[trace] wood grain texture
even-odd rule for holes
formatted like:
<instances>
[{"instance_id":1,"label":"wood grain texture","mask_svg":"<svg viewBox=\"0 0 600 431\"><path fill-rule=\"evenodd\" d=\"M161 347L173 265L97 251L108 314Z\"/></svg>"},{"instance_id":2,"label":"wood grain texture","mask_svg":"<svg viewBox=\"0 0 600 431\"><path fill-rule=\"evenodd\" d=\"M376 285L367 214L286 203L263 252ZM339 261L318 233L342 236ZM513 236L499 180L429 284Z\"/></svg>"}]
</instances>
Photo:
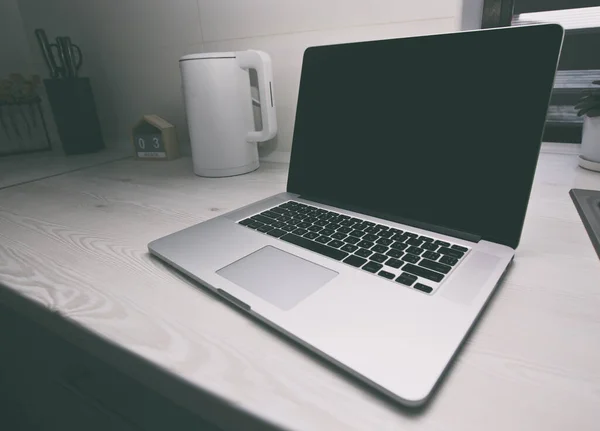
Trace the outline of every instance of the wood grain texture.
<instances>
[{"instance_id":1,"label":"wood grain texture","mask_svg":"<svg viewBox=\"0 0 600 431\"><path fill-rule=\"evenodd\" d=\"M95 153L69 156L65 156L59 148L52 151L28 154L0 157L0 190L4 188L53 176L125 158L131 156L131 151L108 149Z\"/></svg>"},{"instance_id":2,"label":"wood grain texture","mask_svg":"<svg viewBox=\"0 0 600 431\"><path fill-rule=\"evenodd\" d=\"M578 169L575 154L543 153L540 160L522 240L511 270L429 405L417 412L397 406L238 312L150 257L146 248L149 241L284 190L287 165L264 164L258 171L244 176L220 179L203 179L193 176L190 158L157 164L124 160L0 191L0 284L58 314L62 320L84 328L191 384L285 429L320 430L466 430L597 429L600 414L600 263L567 193L572 187L600 189L600 175ZM217 425L227 428L225 419Z\"/></svg>"}]
</instances>

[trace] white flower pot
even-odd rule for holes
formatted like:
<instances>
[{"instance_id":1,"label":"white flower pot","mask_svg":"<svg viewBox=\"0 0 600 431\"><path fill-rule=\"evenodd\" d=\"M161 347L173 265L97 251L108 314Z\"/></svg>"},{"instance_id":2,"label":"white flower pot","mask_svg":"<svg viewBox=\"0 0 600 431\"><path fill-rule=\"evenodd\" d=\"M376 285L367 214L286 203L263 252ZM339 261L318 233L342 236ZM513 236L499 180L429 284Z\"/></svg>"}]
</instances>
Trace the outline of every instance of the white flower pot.
<instances>
[{"instance_id":1,"label":"white flower pot","mask_svg":"<svg viewBox=\"0 0 600 431\"><path fill-rule=\"evenodd\" d=\"M584 116L584 121L581 148L581 155L585 160L596 163L600 163L600 117L592 117Z\"/></svg>"}]
</instances>

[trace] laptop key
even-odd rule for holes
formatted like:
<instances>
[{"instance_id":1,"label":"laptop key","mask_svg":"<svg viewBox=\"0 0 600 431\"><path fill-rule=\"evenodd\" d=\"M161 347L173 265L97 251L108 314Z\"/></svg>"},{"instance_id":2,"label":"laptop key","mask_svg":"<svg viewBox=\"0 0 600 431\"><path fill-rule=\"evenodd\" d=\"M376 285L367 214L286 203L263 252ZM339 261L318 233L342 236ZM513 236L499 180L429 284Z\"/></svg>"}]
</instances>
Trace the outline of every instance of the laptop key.
<instances>
[{"instance_id":1,"label":"laptop key","mask_svg":"<svg viewBox=\"0 0 600 431\"><path fill-rule=\"evenodd\" d=\"M349 244L355 244L359 242L360 240L360 238L353 236L348 236L348 237L344 239L344 243L345 242Z\"/></svg>"},{"instance_id":2,"label":"laptop key","mask_svg":"<svg viewBox=\"0 0 600 431\"><path fill-rule=\"evenodd\" d=\"M414 247L410 247L405 251L408 253L416 255L421 255L424 251L424 250L418 247L416 247L412 246Z\"/></svg>"},{"instance_id":3,"label":"laptop key","mask_svg":"<svg viewBox=\"0 0 600 431\"><path fill-rule=\"evenodd\" d=\"M325 244L331 241L331 240L332 239L327 236L320 236L314 240L322 244Z\"/></svg>"},{"instance_id":4,"label":"laptop key","mask_svg":"<svg viewBox=\"0 0 600 431\"><path fill-rule=\"evenodd\" d=\"M415 276L404 272L395 280L397 282L407 286L410 286L419 278Z\"/></svg>"},{"instance_id":5,"label":"laptop key","mask_svg":"<svg viewBox=\"0 0 600 431\"><path fill-rule=\"evenodd\" d=\"M452 266L454 266L457 262L458 264L458 259L455 258L450 256L442 256L439 260L439 262Z\"/></svg>"},{"instance_id":6,"label":"laptop key","mask_svg":"<svg viewBox=\"0 0 600 431\"><path fill-rule=\"evenodd\" d=\"M320 235L318 233L312 232L306 233L308 234L303 235L304 238L311 239L311 240L319 237Z\"/></svg>"},{"instance_id":7,"label":"laptop key","mask_svg":"<svg viewBox=\"0 0 600 431\"><path fill-rule=\"evenodd\" d=\"M299 236L305 235L305 234L309 232L305 229L297 228L299 229L295 229L292 233Z\"/></svg>"},{"instance_id":8,"label":"laptop key","mask_svg":"<svg viewBox=\"0 0 600 431\"><path fill-rule=\"evenodd\" d=\"M358 247L354 245L350 244L347 244L342 247L341 246L341 250L351 253L354 253L357 249L358 251Z\"/></svg>"},{"instance_id":9,"label":"laptop key","mask_svg":"<svg viewBox=\"0 0 600 431\"><path fill-rule=\"evenodd\" d=\"M298 223L297 226L299 228L306 229L311 226L311 223L309 222L303 221L305 222Z\"/></svg>"},{"instance_id":10,"label":"laptop key","mask_svg":"<svg viewBox=\"0 0 600 431\"><path fill-rule=\"evenodd\" d=\"M331 235L331 236L333 239L342 240L347 237L347 235L343 233L337 232Z\"/></svg>"},{"instance_id":11,"label":"laptop key","mask_svg":"<svg viewBox=\"0 0 600 431\"><path fill-rule=\"evenodd\" d=\"M389 249L386 247L382 245L377 244L370 249L374 251L374 252L382 254L386 253Z\"/></svg>"},{"instance_id":12,"label":"laptop key","mask_svg":"<svg viewBox=\"0 0 600 431\"><path fill-rule=\"evenodd\" d=\"M315 242L309 240L304 237L300 237L290 233L288 233L280 238L282 240L290 243L307 249L326 256L334 259L339 261L343 259L349 255L349 253L344 252L338 249L332 248L322 244Z\"/></svg>"},{"instance_id":13,"label":"laptop key","mask_svg":"<svg viewBox=\"0 0 600 431\"><path fill-rule=\"evenodd\" d=\"M439 246L433 243L429 242L426 242L422 244L421 247L422 248L426 250L433 251L437 250L439 247Z\"/></svg>"},{"instance_id":14,"label":"laptop key","mask_svg":"<svg viewBox=\"0 0 600 431\"><path fill-rule=\"evenodd\" d=\"M403 261L411 263L417 263L420 259L420 257L413 254L405 254L402 258Z\"/></svg>"},{"instance_id":15,"label":"laptop key","mask_svg":"<svg viewBox=\"0 0 600 431\"><path fill-rule=\"evenodd\" d=\"M326 220L318 220L314 223L317 227L318 226L324 227L329 224Z\"/></svg>"},{"instance_id":16,"label":"laptop key","mask_svg":"<svg viewBox=\"0 0 600 431\"><path fill-rule=\"evenodd\" d=\"M404 250L409 247L408 246L407 244L399 242L396 242L391 245L391 248L398 250Z\"/></svg>"},{"instance_id":17,"label":"laptop key","mask_svg":"<svg viewBox=\"0 0 600 431\"><path fill-rule=\"evenodd\" d=\"M359 238L366 234L365 233L365 232L358 230L354 230L350 232L349 235L354 236Z\"/></svg>"},{"instance_id":18,"label":"laptop key","mask_svg":"<svg viewBox=\"0 0 600 431\"><path fill-rule=\"evenodd\" d=\"M254 221L256 222L250 223L252 224L247 225L248 228L255 229L255 230L263 226L265 226L265 224L258 222Z\"/></svg>"},{"instance_id":19,"label":"laptop key","mask_svg":"<svg viewBox=\"0 0 600 431\"><path fill-rule=\"evenodd\" d=\"M445 247L449 247L450 245L450 243L438 240L437 240L433 243L436 245Z\"/></svg>"},{"instance_id":20,"label":"laptop key","mask_svg":"<svg viewBox=\"0 0 600 431\"><path fill-rule=\"evenodd\" d=\"M451 249L454 249L463 252L467 252L468 250L468 248L461 246L455 244L451 246Z\"/></svg>"},{"instance_id":21,"label":"laptop key","mask_svg":"<svg viewBox=\"0 0 600 431\"><path fill-rule=\"evenodd\" d=\"M268 231L275 229L272 226L268 225L264 225L256 229L259 232L265 233L270 232Z\"/></svg>"},{"instance_id":22,"label":"laptop key","mask_svg":"<svg viewBox=\"0 0 600 431\"><path fill-rule=\"evenodd\" d=\"M244 226L248 226L248 225L253 223L253 220L249 218L250 219L246 219L239 222L239 224Z\"/></svg>"},{"instance_id":23,"label":"laptop key","mask_svg":"<svg viewBox=\"0 0 600 431\"><path fill-rule=\"evenodd\" d=\"M287 232L292 232L297 229L297 227L292 225L286 224L285 226L281 227L281 229Z\"/></svg>"},{"instance_id":24,"label":"laptop key","mask_svg":"<svg viewBox=\"0 0 600 431\"><path fill-rule=\"evenodd\" d=\"M384 255L377 253L376 253L369 257L369 260L374 261L379 263L383 263L388 260L388 257Z\"/></svg>"},{"instance_id":25,"label":"laptop key","mask_svg":"<svg viewBox=\"0 0 600 431\"><path fill-rule=\"evenodd\" d=\"M426 278L435 282L440 282L444 277L444 275L437 272L432 271L428 269L408 263L403 268L404 271L421 277Z\"/></svg>"},{"instance_id":26,"label":"laptop key","mask_svg":"<svg viewBox=\"0 0 600 431\"><path fill-rule=\"evenodd\" d=\"M312 232L319 232L324 229L323 228L323 227L318 226L314 225L310 225L312 226L308 227L308 230Z\"/></svg>"},{"instance_id":27,"label":"laptop key","mask_svg":"<svg viewBox=\"0 0 600 431\"><path fill-rule=\"evenodd\" d=\"M359 267L360 267L367 262L367 260L363 258L359 257L355 255L351 255L349 256L343 260L343 262L358 268Z\"/></svg>"},{"instance_id":28,"label":"laptop key","mask_svg":"<svg viewBox=\"0 0 600 431\"><path fill-rule=\"evenodd\" d=\"M269 211L280 214L284 214L288 213L288 211L284 209L277 207L273 207L275 208L271 208Z\"/></svg>"},{"instance_id":29,"label":"laptop key","mask_svg":"<svg viewBox=\"0 0 600 431\"><path fill-rule=\"evenodd\" d=\"M328 246L336 248L339 248L344 245L344 242L342 241L337 240L333 240L328 243Z\"/></svg>"},{"instance_id":30,"label":"laptop key","mask_svg":"<svg viewBox=\"0 0 600 431\"><path fill-rule=\"evenodd\" d=\"M354 253L357 255L361 257L369 257L373 252L364 248L360 248Z\"/></svg>"},{"instance_id":31,"label":"laptop key","mask_svg":"<svg viewBox=\"0 0 600 431\"><path fill-rule=\"evenodd\" d=\"M420 266L436 271L441 273L446 274L452 269L452 267L444 264L428 260L429 259L423 259L417 264Z\"/></svg>"},{"instance_id":32,"label":"laptop key","mask_svg":"<svg viewBox=\"0 0 600 431\"><path fill-rule=\"evenodd\" d=\"M406 243L412 246L416 246L417 247L424 243L420 240L415 238L410 238L412 239L407 240Z\"/></svg>"},{"instance_id":33,"label":"laptop key","mask_svg":"<svg viewBox=\"0 0 600 431\"><path fill-rule=\"evenodd\" d=\"M391 280L395 278L395 274L382 270L378 273L378 275Z\"/></svg>"},{"instance_id":34,"label":"laptop key","mask_svg":"<svg viewBox=\"0 0 600 431\"><path fill-rule=\"evenodd\" d=\"M395 249L391 249L385 254L388 256L397 259L401 257L405 253L401 251Z\"/></svg>"},{"instance_id":35,"label":"laptop key","mask_svg":"<svg viewBox=\"0 0 600 431\"><path fill-rule=\"evenodd\" d=\"M374 246L374 244L373 242L362 240L364 241L360 241L357 245L360 247L366 248L370 248Z\"/></svg>"},{"instance_id":36,"label":"laptop key","mask_svg":"<svg viewBox=\"0 0 600 431\"><path fill-rule=\"evenodd\" d=\"M335 231L331 229L326 228L321 231L320 230L320 234L326 236L330 236L335 233Z\"/></svg>"},{"instance_id":37,"label":"laptop key","mask_svg":"<svg viewBox=\"0 0 600 431\"><path fill-rule=\"evenodd\" d=\"M353 231L352 230L350 227L343 226L336 231L342 233L347 234Z\"/></svg>"},{"instance_id":38,"label":"laptop key","mask_svg":"<svg viewBox=\"0 0 600 431\"><path fill-rule=\"evenodd\" d=\"M374 234L368 233L370 234L367 234L362 237L363 239L364 240L373 242L377 240L378 238L378 236Z\"/></svg>"},{"instance_id":39,"label":"laptop key","mask_svg":"<svg viewBox=\"0 0 600 431\"><path fill-rule=\"evenodd\" d=\"M280 222L274 222L276 223L272 223L271 226L273 226L275 228L280 228L286 225L284 224L286 223Z\"/></svg>"},{"instance_id":40,"label":"laptop key","mask_svg":"<svg viewBox=\"0 0 600 431\"><path fill-rule=\"evenodd\" d=\"M262 215L256 215L250 218L254 219L253 220L266 224L270 224L275 222L275 220L264 216Z\"/></svg>"},{"instance_id":41,"label":"laptop key","mask_svg":"<svg viewBox=\"0 0 600 431\"><path fill-rule=\"evenodd\" d=\"M274 219L280 216L281 215L275 212L273 212L269 210L261 213L261 215Z\"/></svg>"},{"instance_id":42,"label":"laptop key","mask_svg":"<svg viewBox=\"0 0 600 431\"><path fill-rule=\"evenodd\" d=\"M458 250L445 247L441 247L438 251L439 253L459 259L463 257L464 253Z\"/></svg>"},{"instance_id":43,"label":"laptop key","mask_svg":"<svg viewBox=\"0 0 600 431\"><path fill-rule=\"evenodd\" d=\"M273 229L266 233L269 235L278 238L286 234L287 234L287 232L283 230L279 229L275 228L277 229Z\"/></svg>"},{"instance_id":44,"label":"laptop key","mask_svg":"<svg viewBox=\"0 0 600 431\"><path fill-rule=\"evenodd\" d=\"M426 242L433 242L435 241L431 238L423 235L421 236L419 236L418 239L423 241Z\"/></svg>"},{"instance_id":45,"label":"laptop key","mask_svg":"<svg viewBox=\"0 0 600 431\"><path fill-rule=\"evenodd\" d=\"M420 283L416 283L413 287L415 289L422 291L426 293L431 293L433 290L434 289L426 285Z\"/></svg>"},{"instance_id":46,"label":"laptop key","mask_svg":"<svg viewBox=\"0 0 600 431\"><path fill-rule=\"evenodd\" d=\"M391 238L394 234L391 230L387 230L385 231L381 231L377 233L378 236L382 238L387 238L387 239Z\"/></svg>"},{"instance_id":47,"label":"laptop key","mask_svg":"<svg viewBox=\"0 0 600 431\"><path fill-rule=\"evenodd\" d=\"M433 261L436 261L441 255L438 253L430 251L426 251L422 256L423 257Z\"/></svg>"},{"instance_id":48,"label":"laptop key","mask_svg":"<svg viewBox=\"0 0 600 431\"><path fill-rule=\"evenodd\" d=\"M380 264L375 262L369 261L371 262L366 263L362 268L364 270L373 273L375 273L381 269L384 266Z\"/></svg>"},{"instance_id":49,"label":"laptop key","mask_svg":"<svg viewBox=\"0 0 600 431\"><path fill-rule=\"evenodd\" d=\"M384 238L380 238L376 240L376 243L382 245L386 246L390 246L394 241L390 239Z\"/></svg>"},{"instance_id":50,"label":"laptop key","mask_svg":"<svg viewBox=\"0 0 600 431\"><path fill-rule=\"evenodd\" d=\"M406 232L403 234L411 238L417 238L419 235L416 234L411 232Z\"/></svg>"},{"instance_id":51,"label":"laptop key","mask_svg":"<svg viewBox=\"0 0 600 431\"><path fill-rule=\"evenodd\" d=\"M385 262L386 267L387 266L389 266L396 269L401 268L404 264L405 263L397 259L391 258Z\"/></svg>"},{"instance_id":52,"label":"laptop key","mask_svg":"<svg viewBox=\"0 0 600 431\"><path fill-rule=\"evenodd\" d=\"M326 227L328 229L334 230L334 231L342 227L338 224L334 223L328 223Z\"/></svg>"}]
</instances>

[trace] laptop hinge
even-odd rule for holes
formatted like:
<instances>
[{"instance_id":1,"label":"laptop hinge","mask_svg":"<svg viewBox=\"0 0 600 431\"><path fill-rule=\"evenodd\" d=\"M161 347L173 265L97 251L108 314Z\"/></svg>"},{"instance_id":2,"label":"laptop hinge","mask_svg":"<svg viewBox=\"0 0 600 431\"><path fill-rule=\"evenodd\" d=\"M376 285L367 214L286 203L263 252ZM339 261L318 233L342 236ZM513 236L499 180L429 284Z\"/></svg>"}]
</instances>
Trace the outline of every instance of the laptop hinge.
<instances>
[{"instance_id":1,"label":"laptop hinge","mask_svg":"<svg viewBox=\"0 0 600 431\"><path fill-rule=\"evenodd\" d=\"M301 195L300 198L350 211L375 217L403 224L449 236L468 241L477 243L482 239L480 235L465 232L437 225L417 221L410 219L375 211L369 210L355 206L345 204L331 200L313 197L306 195Z\"/></svg>"}]
</instances>

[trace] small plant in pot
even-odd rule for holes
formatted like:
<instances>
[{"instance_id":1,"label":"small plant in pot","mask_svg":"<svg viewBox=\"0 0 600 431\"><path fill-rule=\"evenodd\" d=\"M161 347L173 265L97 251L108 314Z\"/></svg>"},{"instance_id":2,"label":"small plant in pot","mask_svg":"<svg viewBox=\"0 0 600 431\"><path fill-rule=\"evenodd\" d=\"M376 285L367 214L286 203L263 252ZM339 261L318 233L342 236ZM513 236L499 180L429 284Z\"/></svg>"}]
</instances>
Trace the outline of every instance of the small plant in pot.
<instances>
[{"instance_id":1,"label":"small plant in pot","mask_svg":"<svg viewBox=\"0 0 600 431\"><path fill-rule=\"evenodd\" d=\"M584 116L584 121L581 148L581 166L596 170L600 170L600 88L595 88L580 99L579 103L574 107L578 112L578 116ZM600 86L600 79L592 83Z\"/></svg>"}]
</instances>

